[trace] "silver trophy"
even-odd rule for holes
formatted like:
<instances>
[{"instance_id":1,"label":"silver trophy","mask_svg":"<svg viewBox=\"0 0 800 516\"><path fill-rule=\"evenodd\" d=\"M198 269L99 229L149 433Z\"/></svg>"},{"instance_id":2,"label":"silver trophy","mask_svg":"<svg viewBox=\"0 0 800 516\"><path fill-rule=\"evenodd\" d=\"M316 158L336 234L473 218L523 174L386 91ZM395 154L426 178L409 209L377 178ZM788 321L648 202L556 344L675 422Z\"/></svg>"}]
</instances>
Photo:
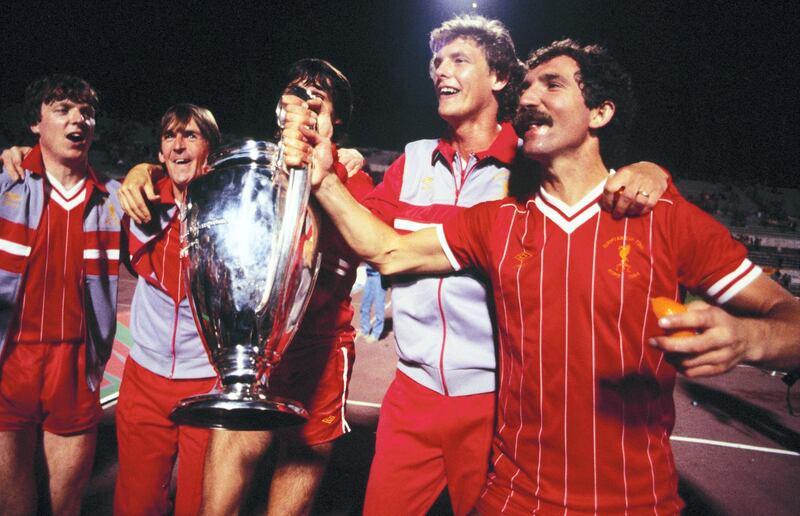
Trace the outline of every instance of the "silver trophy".
<instances>
[{"instance_id":1,"label":"silver trophy","mask_svg":"<svg viewBox=\"0 0 800 516\"><path fill-rule=\"evenodd\" d=\"M319 223L309 204L310 178L306 169L285 170L279 146L269 142L249 141L243 145L225 148L209 159L212 171L189 184L182 224L184 258L188 274L190 301L210 357L220 377L222 392L191 397L181 401L170 415L175 422L196 426L246 430L263 430L302 423L309 416L300 403L268 394L269 371L277 364L298 327L312 291L319 265L317 249Z\"/></svg>"}]
</instances>

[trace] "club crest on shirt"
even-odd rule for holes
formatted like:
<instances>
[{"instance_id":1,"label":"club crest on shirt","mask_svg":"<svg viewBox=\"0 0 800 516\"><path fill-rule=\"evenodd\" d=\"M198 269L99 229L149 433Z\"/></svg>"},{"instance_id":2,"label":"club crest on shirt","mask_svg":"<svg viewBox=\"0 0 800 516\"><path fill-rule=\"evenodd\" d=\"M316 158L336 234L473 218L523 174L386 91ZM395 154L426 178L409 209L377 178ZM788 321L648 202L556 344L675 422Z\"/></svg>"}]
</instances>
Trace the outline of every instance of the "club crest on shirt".
<instances>
[{"instance_id":1,"label":"club crest on shirt","mask_svg":"<svg viewBox=\"0 0 800 516\"><path fill-rule=\"evenodd\" d=\"M631 264L631 252L636 249L643 251L644 247L641 241L632 237L617 236L606 241L602 246L603 249L616 253L615 264L613 267L607 269L607 272L616 278L624 276L631 279L638 277L641 273L633 268ZM609 258L609 263L613 260Z\"/></svg>"},{"instance_id":2,"label":"club crest on shirt","mask_svg":"<svg viewBox=\"0 0 800 516\"><path fill-rule=\"evenodd\" d=\"M2 204L9 207L13 208L17 208L21 201L21 195L15 192L8 191L3 194L3 199Z\"/></svg>"},{"instance_id":3,"label":"club crest on shirt","mask_svg":"<svg viewBox=\"0 0 800 516\"><path fill-rule=\"evenodd\" d=\"M324 423L326 424L330 424L334 422L336 418L334 415L330 415L326 417L320 420Z\"/></svg>"}]
</instances>

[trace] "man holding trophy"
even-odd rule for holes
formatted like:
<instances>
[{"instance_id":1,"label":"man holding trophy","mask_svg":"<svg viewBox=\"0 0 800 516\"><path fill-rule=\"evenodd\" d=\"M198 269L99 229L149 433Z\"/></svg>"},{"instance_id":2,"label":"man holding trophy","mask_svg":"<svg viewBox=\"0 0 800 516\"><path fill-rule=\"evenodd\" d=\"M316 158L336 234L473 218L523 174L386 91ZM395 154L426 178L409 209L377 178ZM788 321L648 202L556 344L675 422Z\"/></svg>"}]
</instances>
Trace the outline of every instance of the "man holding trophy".
<instances>
[{"instance_id":1,"label":"man holding trophy","mask_svg":"<svg viewBox=\"0 0 800 516\"><path fill-rule=\"evenodd\" d=\"M268 512L276 514L309 512L332 449L332 442L349 430L344 414L347 389L354 359L354 330L350 324L353 312L350 301L350 294L359 260L346 245L327 219L323 217L317 249L321 255L316 287L309 301L305 318L287 352L269 375L269 394L297 400L308 410L308 421L301 426L272 431L218 431L211 434L206 463L202 512L212 514L233 512L242 505L257 464L277 436L280 449L270 489ZM319 100L330 114L332 122L317 129L339 141L348 126L352 110L352 94L348 79L328 62L317 59L304 59L291 66L286 85ZM152 216L142 193L152 201L159 198L150 181L153 166L139 165L128 174L122 189L122 205L132 218L145 222ZM361 198L373 188L369 176L359 169L364 159L353 149L340 149L339 154L339 172L353 196ZM232 428L249 425L220 422L212 426ZM218 165L228 158L217 158ZM293 417L278 414L274 417Z\"/></svg>"},{"instance_id":2,"label":"man holding trophy","mask_svg":"<svg viewBox=\"0 0 800 516\"><path fill-rule=\"evenodd\" d=\"M213 433L206 462L203 511L209 514L231 513L240 506L257 464L276 436L280 447L268 500L267 514L300 514L310 512L316 492L331 454L334 440L350 430L344 416L347 390L355 354L350 293L360 259L348 247L328 219L323 216L318 249L321 255L320 271L304 319L287 352L270 376L270 392L299 400L309 412L309 419L304 425L267 432L244 432L226 431ZM319 130L339 141L349 122L352 110L352 95L349 82L343 74L328 62L317 59L302 59L290 68L287 85L303 87L331 113L332 125L320 126ZM373 187L369 176L351 164L348 172L340 163L339 172L351 194L359 200Z\"/></svg>"},{"instance_id":3,"label":"man holding trophy","mask_svg":"<svg viewBox=\"0 0 800 516\"><path fill-rule=\"evenodd\" d=\"M114 501L114 514L164 514L169 511L168 488L176 458L179 464L174 514L196 514L200 508L203 462L210 430L172 422L169 416L176 404L188 396L208 393L216 384L216 375L204 348L193 317L184 280L186 272L181 258L180 217L189 182L203 173L208 156L220 143L220 134L215 118L209 110L192 104L178 104L168 109L161 119L159 158L167 174L154 184L159 196L152 206L154 217L149 223L136 223L126 216L125 227L128 237L131 268L138 276L131 308L130 331L135 344L125 364L116 413L119 466Z\"/></svg>"}]
</instances>

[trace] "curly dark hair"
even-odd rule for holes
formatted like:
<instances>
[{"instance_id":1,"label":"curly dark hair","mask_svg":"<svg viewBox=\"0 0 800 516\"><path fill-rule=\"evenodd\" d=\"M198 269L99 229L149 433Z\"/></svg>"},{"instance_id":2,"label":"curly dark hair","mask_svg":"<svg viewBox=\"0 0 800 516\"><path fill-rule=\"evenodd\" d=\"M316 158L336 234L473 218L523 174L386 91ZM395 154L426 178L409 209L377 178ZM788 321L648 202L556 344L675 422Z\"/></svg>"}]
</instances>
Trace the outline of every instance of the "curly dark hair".
<instances>
[{"instance_id":1,"label":"curly dark hair","mask_svg":"<svg viewBox=\"0 0 800 516\"><path fill-rule=\"evenodd\" d=\"M519 89L525 74L524 66L517 57L514 45L509 32L503 23L498 20L491 20L479 15L461 15L446 21L431 32L429 46L433 54L457 38L464 38L472 40L483 49L488 64L491 70L496 73L499 79L508 81L507 85L500 91L496 93L498 104L498 121L511 120L516 110L519 99ZM433 56L430 63L431 74L433 77Z\"/></svg>"},{"instance_id":2,"label":"curly dark hair","mask_svg":"<svg viewBox=\"0 0 800 516\"><path fill-rule=\"evenodd\" d=\"M333 141L340 142L344 139L352 117L353 107L353 95L349 80L341 71L326 60L314 58L306 58L297 61L291 66L287 75L287 86L299 83L308 83L329 94L336 117L342 122L334 125Z\"/></svg>"},{"instance_id":3,"label":"curly dark hair","mask_svg":"<svg viewBox=\"0 0 800 516\"><path fill-rule=\"evenodd\" d=\"M74 76L62 74L53 74L36 80L29 84L26 89L23 105L23 115L26 126L31 127L41 121L41 105L64 100L69 100L76 103L85 103L97 111L99 106L99 97L94 88L85 80Z\"/></svg>"},{"instance_id":4,"label":"curly dark hair","mask_svg":"<svg viewBox=\"0 0 800 516\"><path fill-rule=\"evenodd\" d=\"M583 45L571 39L563 39L531 52L526 63L529 70L560 56L568 56L577 63L579 71L575 78L581 89L585 104L590 109L595 108L607 101L613 103L615 107L614 115L608 124L598 130L597 134L600 141L601 154L606 165L611 167L622 166L628 141L629 133L635 114L636 106L631 77L609 53L605 47L596 44Z\"/></svg>"}]
</instances>

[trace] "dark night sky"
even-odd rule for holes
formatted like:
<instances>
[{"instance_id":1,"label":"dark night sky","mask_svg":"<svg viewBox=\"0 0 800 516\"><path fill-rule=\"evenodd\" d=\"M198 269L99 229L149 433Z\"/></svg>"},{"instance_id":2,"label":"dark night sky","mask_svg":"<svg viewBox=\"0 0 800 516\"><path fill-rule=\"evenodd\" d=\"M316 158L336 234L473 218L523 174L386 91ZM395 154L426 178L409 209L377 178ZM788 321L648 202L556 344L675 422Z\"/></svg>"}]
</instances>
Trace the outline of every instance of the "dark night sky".
<instances>
[{"instance_id":1,"label":"dark night sky","mask_svg":"<svg viewBox=\"0 0 800 516\"><path fill-rule=\"evenodd\" d=\"M436 136L441 129L428 76L427 32L453 14L470 10L470 1L454 0L283 2L278 1L230 2L196 0L192 2L145 2L63 3L56 10L49 4L4 2L0 10L0 110L20 101L27 82L44 74L62 70L86 77L101 92L103 108L113 116L153 122L172 103L189 100L213 109L224 132L267 137L274 123L272 111L289 64L298 58L315 56L331 60L351 78L357 100L350 144L401 150L407 140ZM646 158L664 164L678 176L714 179L726 178L798 188L798 87L796 58L800 51L797 27L800 11L795 2L720 1L658 2L478 0L478 13L503 20L509 26L522 58L533 48L564 36L605 43L634 76L640 105L631 158Z\"/></svg>"}]
</instances>

